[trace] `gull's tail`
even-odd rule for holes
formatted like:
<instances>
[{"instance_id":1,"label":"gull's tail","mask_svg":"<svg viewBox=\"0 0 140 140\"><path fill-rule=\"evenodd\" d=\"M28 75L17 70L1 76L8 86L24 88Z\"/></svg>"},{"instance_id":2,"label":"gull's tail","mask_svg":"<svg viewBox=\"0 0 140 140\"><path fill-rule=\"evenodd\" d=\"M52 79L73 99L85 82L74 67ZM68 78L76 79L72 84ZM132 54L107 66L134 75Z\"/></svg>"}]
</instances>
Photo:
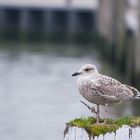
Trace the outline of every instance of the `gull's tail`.
<instances>
[{"instance_id":1,"label":"gull's tail","mask_svg":"<svg viewBox=\"0 0 140 140\"><path fill-rule=\"evenodd\" d=\"M135 88L131 86L127 85L125 85L126 87L130 89L133 93L134 94L133 98L136 99L140 99L140 92Z\"/></svg>"}]
</instances>

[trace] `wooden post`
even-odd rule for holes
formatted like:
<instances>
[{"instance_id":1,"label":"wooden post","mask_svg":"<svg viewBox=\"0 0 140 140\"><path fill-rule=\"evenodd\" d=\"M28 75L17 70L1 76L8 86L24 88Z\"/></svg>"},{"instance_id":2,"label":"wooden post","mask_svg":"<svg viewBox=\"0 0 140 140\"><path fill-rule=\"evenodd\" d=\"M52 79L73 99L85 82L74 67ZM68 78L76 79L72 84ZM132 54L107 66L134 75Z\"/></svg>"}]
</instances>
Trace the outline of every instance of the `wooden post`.
<instances>
[{"instance_id":1,"label":"wooden post","mask_svg":"<svg viewBox=\"0 0 140 140\"><path fill-rule=\"evenodd\" d=\"M133 5L131 3L127 3L127 6L125 10L126 11L125 18L125 26L126 24L125 31L125 38L124 43L125 41L124 47L123 54L125 54L125 58L123 59L126 61L123 65L125 66L123 66L125 70L124 72L128 75L125 75L130 78L128 79L131 83L131 85L136 86L137 82L137 76L136 76L140 71L140 63L139 61L140 57L138 53L140 52L139 41L140 37L139 39L140 32L138 26L138 8L137 4Z\"/></svg>"},{"instance_id":2,"label":"wooden post","mask_svg":"<svg viewBox=\"0 0 140 140\"><path fill-rule=\"evenodd\" d=\"M103 1L105 0L100 0L99 3L98 15L97 20L98 18L97 22L98 22L97 26L99 34L109 41L111 45L111 58L112 64L114 64L118 62L120 58L119 54L118 50L119 52L118 45L118 41L119 43L121 42L122 44L121 38L119 36L123 33L124 29L124 14L125 0L119 0L115 1L113 0L109 0ZM122 45L121 46L122 48Z\"/></svg>"},{"instance_id":3,"label":"wooden post","mask_svg":"<svg viewBox=\"0 0 140 140\"><path fill-rule=\"evenodd\" d=\"M113 0L99 0L99 7L97 13L97 28L99 35L103 36L105 38L109 41L111 42L112 40L112 4Z\"/></svg>"},{"instance_id":4,"label":"wooden post","mask_svg":"<svg viewBox=\"0 0 140 140\"><path fill-rule=\"evenodd\" d=\"M139 75L140 73L140 1L138 0L138 19L139 23L138 32L136 36L136 41L135 54L135 71L136 75ZM138 81L140 81L140 77L138 77Z\"/></svg>"},{"instance_id":5,"label":"wooden post","mask_svg":"<svg viewBox=\"0 0 140 140\"><path fill-rule=\"evenodd\" d=\"M140 138L140 127L133 127L135 128L125 125L124 125L115 132L107 133L104 135L100 134L102 135L96 136L90 136L85 130L85 129L77 127L68 127L67 131L65 133L64 140L139 140Z\"/></svg>"},{"instance_id":6,"label":"wooden post","mask_svg":"<svg viewBox=\"0 0 140 140\"><path fill-rule=\"evenodd\" d=\"M0 33L1 35L1 31L2 33L5 28L5 23L6 25L5 20L6 14L5 10L1 8L0 11Z\"/></svg>"},{"instance_id":7,"label":"wooden post","mask_svg":"<svg viewBox=\"0 0 140 140\"><path fill-rule=\"evenodd\" d=\"M76 11L72 10L70 10L68 14L69 14L68 17L68 29L67 30L70 35L76 32L77 24L77 15Z\"/></svg>"},{"instance_id":8,"label":"wooden post","mask_svg":"<svg viewBox=\"0 0 140 140\"><path fill-rule=\"evenodd\" d=\"M44 21L43 25L44 27L44 32L48 33L52 33L53 31L53 13L51 9L48 9L44 11L44 19L43 17Z\"/></svg>"},{"instance_id":9,"label":"wooden post","mask_svg":"<svg viewBox=\"0 0 140 140\"><path fill-rule=\"evenodd\" d=\"M30 26L30 11L26 10L28 9L24 9L22 10L21 11L21 12L19 24L21 32L25 33L29 32Z\"/></svg>"},{"instance_id":10,"label":"wooden post","mask_svg":"<svg viewBox=\"0 0 140 140\"><path fill-rule=\"evenodd\" d=\"M124 16L125 4L125 0L116 0L118 1L113 1L112 4L112 14L113 12L112 17L112 64L116 63L118 64L120 57L121 51L122 53L123 43L122 44L123 40L122 38L123 38L125 34L124 33L125 28L124 21Z\"/></svg>"}]
</instances>

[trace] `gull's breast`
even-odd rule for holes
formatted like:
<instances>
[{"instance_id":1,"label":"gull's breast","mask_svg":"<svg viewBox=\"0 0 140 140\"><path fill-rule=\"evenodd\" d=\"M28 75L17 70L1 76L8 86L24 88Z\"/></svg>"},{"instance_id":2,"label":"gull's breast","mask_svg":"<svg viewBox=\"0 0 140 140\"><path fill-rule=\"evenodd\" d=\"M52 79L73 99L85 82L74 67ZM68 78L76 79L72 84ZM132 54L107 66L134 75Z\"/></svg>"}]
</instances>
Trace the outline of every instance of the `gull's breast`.
<instances>
[{"instance_id":1,"label":"gull's breast","mask_svg":"<svg viewBox=\"0 0 140 140\"><path fill-rule=\"evenodd\" d=\"M77 84L80 94L86 99L90 102L93 103L98 104L102 104L102 100L100 96L97 92L97 91L92 89L92 86L97 83L93 81L92 82L87 78L78 78Z\"/></svg>"}]
</instances>

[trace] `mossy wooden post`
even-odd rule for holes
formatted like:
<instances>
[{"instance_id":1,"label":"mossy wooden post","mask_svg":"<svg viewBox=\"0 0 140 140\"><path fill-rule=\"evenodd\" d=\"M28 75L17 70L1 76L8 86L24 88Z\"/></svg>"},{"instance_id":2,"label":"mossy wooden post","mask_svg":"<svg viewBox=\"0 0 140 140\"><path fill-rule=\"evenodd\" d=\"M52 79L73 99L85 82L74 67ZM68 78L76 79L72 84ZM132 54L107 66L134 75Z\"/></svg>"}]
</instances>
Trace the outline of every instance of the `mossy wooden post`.
<instances>
[{"instance_id":1,"label":"mossy wooden post","mask_svg":"<svg viewBox=\"0 0 140 140\"><path fill-rule=\"evenodd\" d=\"M140 118L138 117L132 118L126 117L116 120L108 119L107 124L103 124L101 121L101 124L97 125L95 123L95 119L90 117L86 119L76 119L67 124L64 133L64 140L139 140L140 138Z\"/></svg>"}]
</instances>

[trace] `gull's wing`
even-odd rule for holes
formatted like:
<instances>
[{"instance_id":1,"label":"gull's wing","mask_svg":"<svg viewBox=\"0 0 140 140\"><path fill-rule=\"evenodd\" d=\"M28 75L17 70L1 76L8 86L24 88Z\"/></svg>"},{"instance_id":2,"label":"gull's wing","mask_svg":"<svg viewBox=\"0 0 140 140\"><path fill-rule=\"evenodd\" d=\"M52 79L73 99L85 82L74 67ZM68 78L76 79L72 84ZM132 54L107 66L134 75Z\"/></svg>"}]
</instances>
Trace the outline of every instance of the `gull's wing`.
<instances>
[{"instance_id":1,"label":"gull's wing","mask_svg":"<svg viewBox=\"0 0 140 140\"><path fill-rule=\"evenodd\" d=\"M104 75L100 75L97 80L95 85L94 83L92 86L93 91L94 90L97 90L99 95L100 93L103 99L104 98L106 99L104 100L112 101L113 101L113 100L117 102L118 101L126 100L131 99L134 95L132 91L124 85L122 84L118 81L110 77Z\"/></svg>"},{"instance_id":2,"label":"gull's wing","mask_svg":"<svg viewBox=\"0 0 140 140\"><path fill-rule=\"evenodd\" d=\"M133 93L134 94L134 98L138 99L139 98L140 100L140 92L135 88L131 86L125 84L126 87L130 89Z\"/></svg>"}]
</instances>

